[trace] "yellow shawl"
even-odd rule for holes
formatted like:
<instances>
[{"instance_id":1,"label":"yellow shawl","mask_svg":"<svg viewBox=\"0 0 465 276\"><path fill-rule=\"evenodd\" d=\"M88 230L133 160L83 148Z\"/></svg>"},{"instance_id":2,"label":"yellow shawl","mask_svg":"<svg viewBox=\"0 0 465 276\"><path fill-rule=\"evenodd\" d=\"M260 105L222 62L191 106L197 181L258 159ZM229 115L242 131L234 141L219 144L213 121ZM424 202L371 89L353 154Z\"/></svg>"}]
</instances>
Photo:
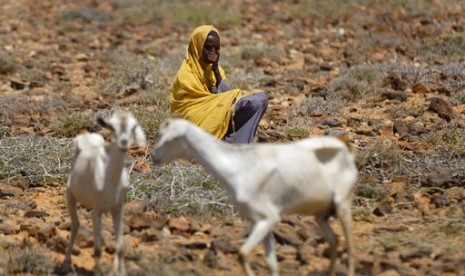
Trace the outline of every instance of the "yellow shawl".
<instances>
[{"instance_id":1,"label":"yellow shawl","mask_svg":"<svg viewBox=\"0 0 465 276\"><path fill-rule=\"evenodd\" d=\"M216 28L210 25L204 25L197 28L192 32L186 55L178 72L175 80L172 85L170 98L172 114L178 114L196 124L221 140L226 134L234 105L237 100L242 94L241 89L234 89L222 93L214 94L210 92L211 88L216 84L214 74L211 68L211 64L205 64L200 61L204 43L208 34L213 31L219 34ZM224 71L220 66L220 72L224 80L225 78Z\"/></svg>"}]
</instances>

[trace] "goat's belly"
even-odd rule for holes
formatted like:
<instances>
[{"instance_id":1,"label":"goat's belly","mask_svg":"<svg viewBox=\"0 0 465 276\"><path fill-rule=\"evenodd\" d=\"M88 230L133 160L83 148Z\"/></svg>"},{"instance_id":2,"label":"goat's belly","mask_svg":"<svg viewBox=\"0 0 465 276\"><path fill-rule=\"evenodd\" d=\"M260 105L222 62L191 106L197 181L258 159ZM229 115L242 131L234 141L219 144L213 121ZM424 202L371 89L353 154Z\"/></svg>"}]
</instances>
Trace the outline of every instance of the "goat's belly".
<instances>
[{"instance_id":1,"label":"goat's belly","mask_svg":"<svg viewBox=\"0 0 465 276\"><path fill-rule=\"evenodd\" d=\"M120 193L111 192L106 190L98 191L94 189L84 189L72 189L72 193L77 202L84 206L88 208L97 208L100 210L105 211L109 210L113 208L118 204L120 196L119 195Z\"/></svg>"},{"instance_id":2,"label":"goat's belly","mask_svg":"<svg viewBox=\"0 0 465 276\"><path fill-rule=\"evenodd\" d=\"M332 205L330 201L324 200L326 201L315 201L308 203L304 203L293 206L286 211L286 213L298 214L303 215L315 215L324 213L328 212Z\"/></svg>"}]
</instances>

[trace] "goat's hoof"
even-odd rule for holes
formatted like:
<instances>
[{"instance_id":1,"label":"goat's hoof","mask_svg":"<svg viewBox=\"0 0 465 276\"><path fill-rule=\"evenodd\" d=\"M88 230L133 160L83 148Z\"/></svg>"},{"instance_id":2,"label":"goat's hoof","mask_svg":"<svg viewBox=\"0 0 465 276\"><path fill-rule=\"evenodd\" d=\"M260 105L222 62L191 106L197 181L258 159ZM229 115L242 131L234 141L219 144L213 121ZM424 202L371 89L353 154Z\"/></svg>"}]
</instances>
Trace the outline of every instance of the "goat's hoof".
<instances>
[{"instance_id":1,"label":"goat's hoof","mask_svg":"<svg viewBox=\"0 0 465 276\"><path fill-rule=\"evenodd\" d=\"M62 264L55 268L54 273L58 275L64 275L68 274L68 273L70 270L70 264L68 263L62 263Z\"/></svg>"}]
</instances>

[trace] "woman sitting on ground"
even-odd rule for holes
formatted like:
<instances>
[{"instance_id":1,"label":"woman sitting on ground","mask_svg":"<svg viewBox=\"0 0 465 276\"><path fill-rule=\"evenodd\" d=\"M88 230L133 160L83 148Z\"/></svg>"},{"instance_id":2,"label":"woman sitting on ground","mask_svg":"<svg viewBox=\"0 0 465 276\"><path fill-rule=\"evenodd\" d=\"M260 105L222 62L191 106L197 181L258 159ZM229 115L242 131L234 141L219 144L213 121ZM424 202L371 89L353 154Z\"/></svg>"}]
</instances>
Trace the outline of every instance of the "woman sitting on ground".
<instances>
[{"instance_id":1,"label":"woman sitting on ground","mask_svg":"<svg viewBox=\"0 0 465 276\"><path fill-rule=\"evenodd\" d=\"M266 110L268 103L268 98L264 92L254 91L250 92L238 89L231 89L225 81L224 71L218 64L220 56L220 38L218 30L210 25L204 25L196 28L191 35L186 55L181 65L171 89L171 114L177 114L192 122L218 138L230 143L253 143L258 125Z\"/></svg>"}]
</instances>

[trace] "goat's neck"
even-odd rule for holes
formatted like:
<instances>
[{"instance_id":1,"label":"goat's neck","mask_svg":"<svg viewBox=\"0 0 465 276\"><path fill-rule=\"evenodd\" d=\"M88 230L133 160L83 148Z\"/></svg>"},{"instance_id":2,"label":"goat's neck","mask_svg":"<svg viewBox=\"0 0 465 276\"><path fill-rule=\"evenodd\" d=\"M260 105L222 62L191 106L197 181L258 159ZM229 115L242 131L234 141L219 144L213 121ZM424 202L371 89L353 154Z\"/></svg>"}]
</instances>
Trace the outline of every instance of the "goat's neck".
<instances>
[{"instance_id":1,"label":"goat's neck","mask_svg":"<svg viewBox=\"0 0 465 276\"><path fill-rule=\"evenodd\" d=\"M232 184L228 180L229 176L235 175L238 169L238 165L235 165L237 155L235 151L231 146L225 142L218 140L212 136L204 132L192 128L185 134L185 142L187 143L186 152L188 156L201 164L206 170L224 183ZM225 187L229 189L233 187Z\"/></svg>"},{"instance_id":2,"label":"goat's neck","mask_svg":"<svg viewBox=\"0 0 465 276\"><path fill-rule=\"evenodd\" d=\"M110 184L119 185L119 183L124 164L125 156L125 152L121 151L115 143L112 143L109 148L108 153L108 158L107 163L108 161L107 170L107 180L106 182Z\"/></svg>"}]
</instances>

